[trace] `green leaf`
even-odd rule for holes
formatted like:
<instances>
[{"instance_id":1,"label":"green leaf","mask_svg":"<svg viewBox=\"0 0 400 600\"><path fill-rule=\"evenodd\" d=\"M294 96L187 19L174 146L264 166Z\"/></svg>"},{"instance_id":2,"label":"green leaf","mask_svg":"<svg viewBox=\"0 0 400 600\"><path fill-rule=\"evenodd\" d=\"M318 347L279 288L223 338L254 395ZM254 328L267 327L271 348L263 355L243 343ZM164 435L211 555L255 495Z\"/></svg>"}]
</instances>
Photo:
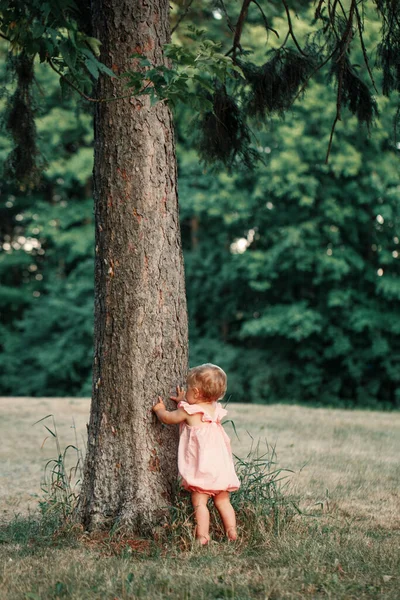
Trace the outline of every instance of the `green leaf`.
<instances>
[{"instance_id":1,"label":"green leaf","mask_svg":"<svg viewBox=\"0 0 400 600\"><path fill-rule=\"evenodd\" d=\"M68 40L64 40L66 41L61 42L59 46L63 59L66 64L71 70L75 69L77 58L77 52L73 45Z\"/></svg>"},{"instance_id":2,"label":"green leaf","mask_svg":"<svg viewBox=\"0 0 400 600\"><path fill-rule=\"evenodd\" d=\"M53 417L53 414L49 414L44 417L33 423L33 425L37 424L50 417Z\"/></svg>"},{"instance_id":3,"label":"green leaf","mask_svg":"<svg viewBox=\"0 0 400 600\"><path fill-rule=\"evenodd\" d=\"M51 12L51 6L48 2L44 2L46 3L41 4L41 9L44 16L46 20L47 20Z\"/></svg>"},{"instance_id":4,"label":"green leaf","mask_svg":"<svg viewBox=\"0 0 400 600\"><path fill-rule=\"evenodd\" d=\"M57 437L57 435L45 425L44 426L49 433L54 437Z\"/></svg>"},{"instance_id":5,"label":"green leaf","mask_svg":"<svg viewBox=\"0 0 400 600\"><path fill-rule=\"evenodd\" d=\"M99 70L96 63L90 59L88 59L85 61L85 65L88 70L93 77L97 80L97 79L99 75Z\"/></svg>"},{"instance_id":6,"label":"green leaf","mask_svg":"<svg viewBox=\"0 0 400 600\"><path fill-rule=\"evenodd\" d=\"M47 33L49 33L51 37L52 41L55 46L58 45L60 39L60 35L58 31L56 29L52 28L47 28Z\"/></svg>"},{"instance_id":7,"label":"green leaf","mask_svg":"<svg viewBox=\"0 0 400 600\"><path fill-rule=\"evenodd\" d=\"M31 31L32 31L32 38L37 39L41 37L45 31L47 27L37 20L34 20Z\"/></svg>"},{"instance_id":8,"label":"green leaf","mask_svg":"<svg viewBox=\"0 0 400 600\"><path fill-rule=\"evenodd\" d=\"M230 67L232 70L240 74L243 79L245 79L245 76L243 70L239 66L232 63L232 65Z\"/></svg>"},{"instance_id":9,"label":"green leaf","mask_svg":"<svg viewBox=\"0 0 400 600\"><path fill-rule=\"evenodd\" d=\"M87 44L89 44L91 50L97 58L100 56L100 49L101 43L97 38L91 37L87 37L85 40Z\"/></svg>"},{"instance_id":10,"label":"green leaf","mask_svg":"<svg viewBox=\"0 0 400 600\"><path fill-rule=\"evenodd\" d=\"M208 91L213 94L215 90L210 81L201 76L196 74L193 78L199 85Z\"/></svg>"}]
</instances>

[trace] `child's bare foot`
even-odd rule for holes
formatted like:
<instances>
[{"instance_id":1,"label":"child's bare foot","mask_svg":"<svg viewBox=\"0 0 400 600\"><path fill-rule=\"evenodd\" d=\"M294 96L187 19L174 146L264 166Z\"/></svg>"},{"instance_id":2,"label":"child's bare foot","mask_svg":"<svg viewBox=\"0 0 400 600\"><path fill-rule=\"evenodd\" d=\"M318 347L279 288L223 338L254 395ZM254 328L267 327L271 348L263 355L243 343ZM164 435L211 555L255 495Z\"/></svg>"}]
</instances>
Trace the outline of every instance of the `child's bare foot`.
<instances>
[{"instance_id":1,"label":"child's bare foot","mask_svg":"<svg viewBox=\"0 0 400 600\"><path fill-rule=\"evenodd\" d=\"M229 541L236 541L237 539L237 532L236 527L230 527L226 530L226 534L227 536Z\"/></svg>"},{"instance_id":2,"label":"child's bare foot","mask_svg":"<svg viewBox=\"0 0 400 600\"><path fill-rule=\"evenodd\" d=\"M196 538L197 542L201 545L208 545L210 541L210 536L206 535L201 535Z\"/></svg>"}]
</instances>

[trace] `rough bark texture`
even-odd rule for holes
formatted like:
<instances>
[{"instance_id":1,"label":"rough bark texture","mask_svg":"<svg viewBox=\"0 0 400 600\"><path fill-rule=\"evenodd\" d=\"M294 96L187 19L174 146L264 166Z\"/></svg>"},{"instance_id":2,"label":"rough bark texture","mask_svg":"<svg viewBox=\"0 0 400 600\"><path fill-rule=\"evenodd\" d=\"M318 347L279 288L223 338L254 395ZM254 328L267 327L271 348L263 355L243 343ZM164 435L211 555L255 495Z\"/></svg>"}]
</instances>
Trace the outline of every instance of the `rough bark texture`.
<instances>
[{"instance_id":1,"label":"rough bark texture","mask_svg":"<svg viewBox=\"0 0 400 600\"><path fill-rule=\"evenodd\" d=\"M85 473L81 502L83 523L90 529L118 521L141 533L150 531L165 511L176 477L177 429L160 425L150 410L159 393L167 397L178 383L182 384L187 368L187 317L177 198L177 176L172 117L164 102L150 108L149 98L142 97L98 104L95 118L95 155L94 184L96 232L95 294L95 341L93 375L93 392ZM135 67L135 60L128 57L134 53L142 53L158 64L163 62L162 45L169 39L168 0L92 0L94 35L102 41L102 61L118 74ZM99 82L99 97L114 97L128 93L121 82L104 77Z\"/></svg>"}]
</instances>

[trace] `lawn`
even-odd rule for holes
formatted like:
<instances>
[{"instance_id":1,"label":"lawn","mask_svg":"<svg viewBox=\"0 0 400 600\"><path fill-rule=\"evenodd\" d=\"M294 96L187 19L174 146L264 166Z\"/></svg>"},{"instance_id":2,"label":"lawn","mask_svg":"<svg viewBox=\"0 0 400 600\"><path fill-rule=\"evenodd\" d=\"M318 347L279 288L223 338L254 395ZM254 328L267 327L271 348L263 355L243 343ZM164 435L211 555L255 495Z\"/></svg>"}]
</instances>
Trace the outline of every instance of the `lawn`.
<instances>
[{"instance_id":1,"label":"lawn","mask_svg":"<svg viewBox=\"0 0 400 600\"><path fill-rule=\"evenodd\" d=\"M176 543L178 536L149 541L119 539L116 535L91 537L78 530L56 528L49 518L41 521L36 515L43 465L56 455L54 440L41 423L32 424L48 414L54 414L62 447L78 442L83 449L89 408L88 399L54 399L2 398L1 405L0 510L2 514L0 596L1 600L94 599L174 598L181 599L276 599L321 598L344 599L381 598L396 600L400 597L400 535L399 470L400 414L368 411L350 411L282 405L262 406L231 404L229 414L236 426L238 440L230 424L226 425L236 456L245 457L258 440L261 453L275 447L278 466L292 470L281 491L283 499L294 500L301 514L293 510L291 516L283 519L278 533L273 527L264 532L257 543L247 535L249 513L239 515L240 541L233 545L223 542L213 543L208 548Z\"/></svg>"}]
</instances>

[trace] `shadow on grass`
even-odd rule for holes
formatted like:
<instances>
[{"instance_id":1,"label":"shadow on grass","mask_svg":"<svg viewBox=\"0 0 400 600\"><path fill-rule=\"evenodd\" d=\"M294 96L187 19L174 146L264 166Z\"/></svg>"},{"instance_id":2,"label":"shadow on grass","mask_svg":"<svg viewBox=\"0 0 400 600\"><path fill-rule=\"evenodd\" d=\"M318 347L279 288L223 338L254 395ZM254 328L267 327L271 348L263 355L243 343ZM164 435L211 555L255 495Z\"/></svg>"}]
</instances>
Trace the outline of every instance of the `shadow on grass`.
<instances>
[{"instance_id":1,"label":"shadow on grass","mask_svg":"<svg viewBox=\"0 0 400 600\"><path fill-rule=\"evenodd\" d=\"M61 547L77 545L78 541L78 533L82 531L76 524L70 523L65 523L62 514L50 513L42 515L37 514L25 516L17 515L9 522L0 524L0 544L11 544L20 555L34 554L41 549L51 547Z\"/></svg>"}]
</instances>

